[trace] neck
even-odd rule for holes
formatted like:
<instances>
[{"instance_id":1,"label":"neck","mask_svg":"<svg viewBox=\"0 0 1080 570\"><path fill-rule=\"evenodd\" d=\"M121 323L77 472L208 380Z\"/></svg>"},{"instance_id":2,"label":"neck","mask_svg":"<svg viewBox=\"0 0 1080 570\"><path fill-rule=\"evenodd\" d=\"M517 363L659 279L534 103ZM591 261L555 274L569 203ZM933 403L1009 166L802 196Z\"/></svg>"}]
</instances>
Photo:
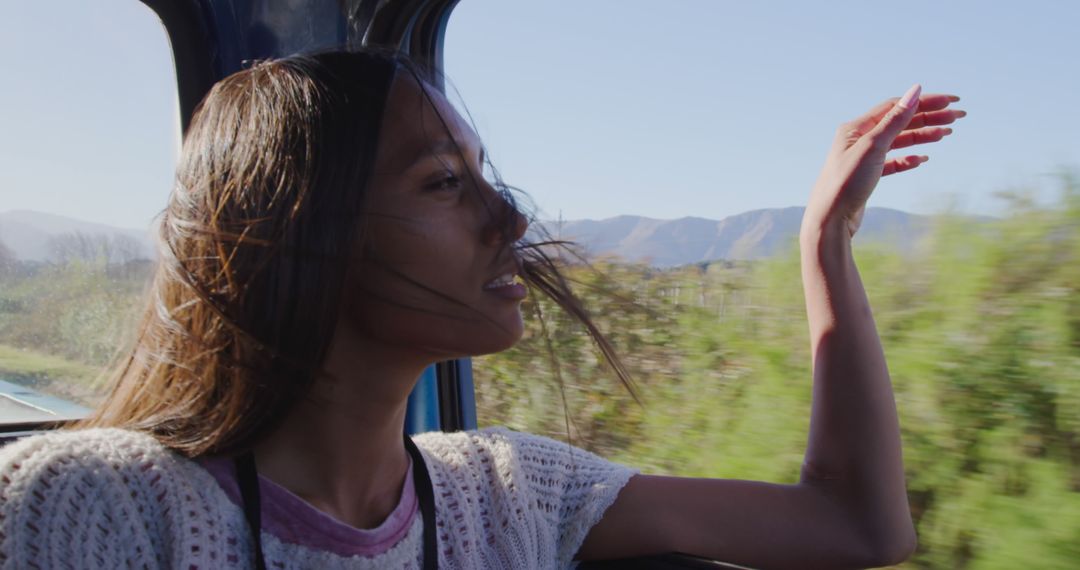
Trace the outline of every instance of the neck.
<instances>
[{"instance_id":1,"label":"neck","mask_svg":"<svg viewBox=\"0 0 1080 570\"><path fill-rule=\"evenodd\" d=\"M403 440L404 421L408 395L426 364L423 360L402 358L383 347L365 346L354 339L350 342L333 342L325 363L326 377L316 381L309 396L297 404L280 427L254 449L260 474L291 491L321 511L357 528L373 528L383 522L399 502L408 462Z\"/></svg>"}]
</instances>

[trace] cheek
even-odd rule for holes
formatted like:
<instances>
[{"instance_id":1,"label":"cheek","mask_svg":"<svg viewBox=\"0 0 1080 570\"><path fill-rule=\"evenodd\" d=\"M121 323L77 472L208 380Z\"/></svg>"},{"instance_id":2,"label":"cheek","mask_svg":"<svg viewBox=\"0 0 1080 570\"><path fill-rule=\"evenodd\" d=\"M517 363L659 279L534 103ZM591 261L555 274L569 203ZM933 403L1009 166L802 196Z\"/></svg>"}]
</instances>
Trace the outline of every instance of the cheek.
<instances>
[{"instance_id":1,"label":"cheek","mask_svg":"<svg viewBox=\"0 0 1080 570\"><path fill-rule=\"evenodd\" d=\"M476 252L476 235L470 232L466 226L466 220L461 219L450 211L425 212L419 207L408 208L400 206L386 215L387 220L370 224L368 246L366 254L387 266L399 269L418 280L431 275L441 275L450 267L464 268L469 267Z\"/></svg>"},{"instance_id":2,"label":"cheek","mask_svg":"<svg viewBox=\"0 0 1080 570\"><path fill-rule=\"evenodd\" d=\"M411 263L394 271L369 263L356 268L344 291L343 316L359 337L380 343L409 348L433 355L438 359L485 354L508 349L520 339L524 329L518 304L490 298L490 294L475 289L476 279L469 279L462 267L453 261L449 251L444 251L441 258L423 263Z\"/></svg>"},{"instance_id":3,"label":"cheek","mask_svg":"<svg viewBox=\"0 0 1080 570\"><path fill-rule=\"evenodd\" d=\"M498 313L484 314L481 307L464 307L458 304L424 298L420 295L404 295L389 297L360 293L347 303L345 318L360 338L378 343L412 350L432 357L432 361L455 357L472 356L502 351L511 347L521 338L524 328L518 307L503 307Z\"/></svg>"},{"instance_id":4,"label":"cheek","mask_svg":"<svg viewBox=\"0 0 1080 570\"><path fill-rule=\"evenodd\" d=\"M370 224L367 260L354 266L344 292L344 315L350 326L363 337L373 341L430 352L441 357L476 355L500 351L513 346L524 332L518 303L508 302L482 290L481 286L491 268L491 252L482 246L478 233L470 227L469 220L441 211L420 217L413 207L413 217L387 216Z\"/></svg>"}]
</instances>

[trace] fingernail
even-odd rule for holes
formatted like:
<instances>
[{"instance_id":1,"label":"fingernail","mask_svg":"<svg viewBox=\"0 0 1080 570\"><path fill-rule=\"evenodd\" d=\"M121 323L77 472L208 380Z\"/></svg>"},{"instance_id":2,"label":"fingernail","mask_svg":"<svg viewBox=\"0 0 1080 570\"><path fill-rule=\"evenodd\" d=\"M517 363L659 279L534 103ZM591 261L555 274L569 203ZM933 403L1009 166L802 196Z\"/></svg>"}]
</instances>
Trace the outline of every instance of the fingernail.
<instances>
[{"instance_id":1,"label":"fingernail","mask_svg":"<svg viewBox=\"0 0 1080 570\"><path fill-rule=\"evenodd\" d=\"M917 83L910 88L901 98L898 102L899 105L909 109L912 108L921 93L921 86Z\"/></svg>"},{"instance_id":2,"label":"fingernail","mask_svg":"<svg viewBox=\"0 0 1080 570\"><path fill-rule=\"evenodd\" d=\"M953 133L953 129L949 128L944 129L944 133L945 135L949 135Z\"/></svg>"},{"instance_id":3,"label":"fingernail","mask_svg":"<svg viewBox=\"0 0 1080 570\"><path fill-rule=\"evenodd\" d=\"M968 112L961 110L957 111L954 111L954 116L958 118L966 117Z\"/></svg>"}]
</instances>

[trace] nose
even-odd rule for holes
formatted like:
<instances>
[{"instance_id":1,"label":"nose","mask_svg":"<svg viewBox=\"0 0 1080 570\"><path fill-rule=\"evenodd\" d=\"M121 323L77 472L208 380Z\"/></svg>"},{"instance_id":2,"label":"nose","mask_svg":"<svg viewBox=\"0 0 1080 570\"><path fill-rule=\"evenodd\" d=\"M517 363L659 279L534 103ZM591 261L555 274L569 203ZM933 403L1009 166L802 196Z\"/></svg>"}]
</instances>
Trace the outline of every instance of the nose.
<instances>
[{"instance_id":1,"label":"nose","mask_svg":"<svg viewBox=\"0 0 1080 570\"><path fill-rule=\"evenodd\" d=\"M484 242L489 245L496 245L500 243L511 243L523 238L529 226L528 218L519 211L509 198L501 192L493 191L494 197L488 205L489 220L483 232Z\"/></svg>"},{"instance_id":2,"label":"nose","mask_svg":"<svg viewBox=\"0 0 1080 570\"><path fill-rule=\"evenodd\" d=\"M529 222L525 215L520 212L517 208L510 206L509 209L514 218L513 225L512 240L515 241L522 239L527 231L529 224Z\"/></svg>"}]
</instances>

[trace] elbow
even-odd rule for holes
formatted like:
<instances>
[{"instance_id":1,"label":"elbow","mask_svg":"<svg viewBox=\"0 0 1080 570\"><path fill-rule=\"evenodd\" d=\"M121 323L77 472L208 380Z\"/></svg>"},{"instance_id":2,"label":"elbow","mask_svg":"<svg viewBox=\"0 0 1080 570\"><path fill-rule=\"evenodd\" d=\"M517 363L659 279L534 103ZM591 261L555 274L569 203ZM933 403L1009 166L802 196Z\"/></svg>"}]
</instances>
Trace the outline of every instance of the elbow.
<instances>
[{"instance_id":1,"label":"elbow","mask_svg":"<svg viewBox=\"0 0 1080 570\"><path fill-rule=\"evenodd\" d=\"M852 543L858 545L855 555L861 561L853 567L866 568L891 567L901 564L913 556L917 550L918 540L914 525L906 510L903 515L884 519L879 517L867 516L851 520L854 525L850 527Z\"/></svg>"},{"instance_id":2,"label":"elbow","mask_svg":"<svg viewBox=\"0 0 1080 570\"><path fill-rule=\"evenodd\" d=\"M809 485L828 499L823 504L827 507L820 518L833 522L833 528L837 529L837 540L846 547L837 550L847 553L847 558L839 566L858 568L878 567L899 565L913 556L917 550L918 540L907 502L882 505L882 501L876 502L844 494L833 487L817 484Z\"/></svg>"},{"instance_id":3,"label":"elbow","mask_svg":"<svg viewBox=\"0 0 1080 570\"><path fill-rule=\"evenodd\" d=\"M909 559L915 552L917 548L917 536L913 526L906 526L904 531L892 533L888 536L872 542L867 550L868 558L872 562L871 567L889 567L898 565Z\"/></svg>"},{"instance_id":4,"label":"elbow","mask_svg":"<svg viewBox=\"0 0 1080 570\"><path fill-rule=\"evenodd\" d=\"M877 549L878 558L881 566L893 566L898 565L909 559L916 552L918 540L915 531L913 527L908 527L908 532L903 533L903 536L895 537Z\"/></svg>"},{"instance_id":5,"label":"elbow","mask_svg":"<svg viewBox=\"0 0 1080 570\"><path fill-rule=\"evenodd\" d=\"M905 541L895 537L891 540L872 543L866 541L862 542L859 547L847 551L846 555L833 561L832 567L841 568L857 568L861 569L872 568L893 567L901 564L909 559L915 553L917 542L914 538Z\"/></svg>"}]
</instances>

